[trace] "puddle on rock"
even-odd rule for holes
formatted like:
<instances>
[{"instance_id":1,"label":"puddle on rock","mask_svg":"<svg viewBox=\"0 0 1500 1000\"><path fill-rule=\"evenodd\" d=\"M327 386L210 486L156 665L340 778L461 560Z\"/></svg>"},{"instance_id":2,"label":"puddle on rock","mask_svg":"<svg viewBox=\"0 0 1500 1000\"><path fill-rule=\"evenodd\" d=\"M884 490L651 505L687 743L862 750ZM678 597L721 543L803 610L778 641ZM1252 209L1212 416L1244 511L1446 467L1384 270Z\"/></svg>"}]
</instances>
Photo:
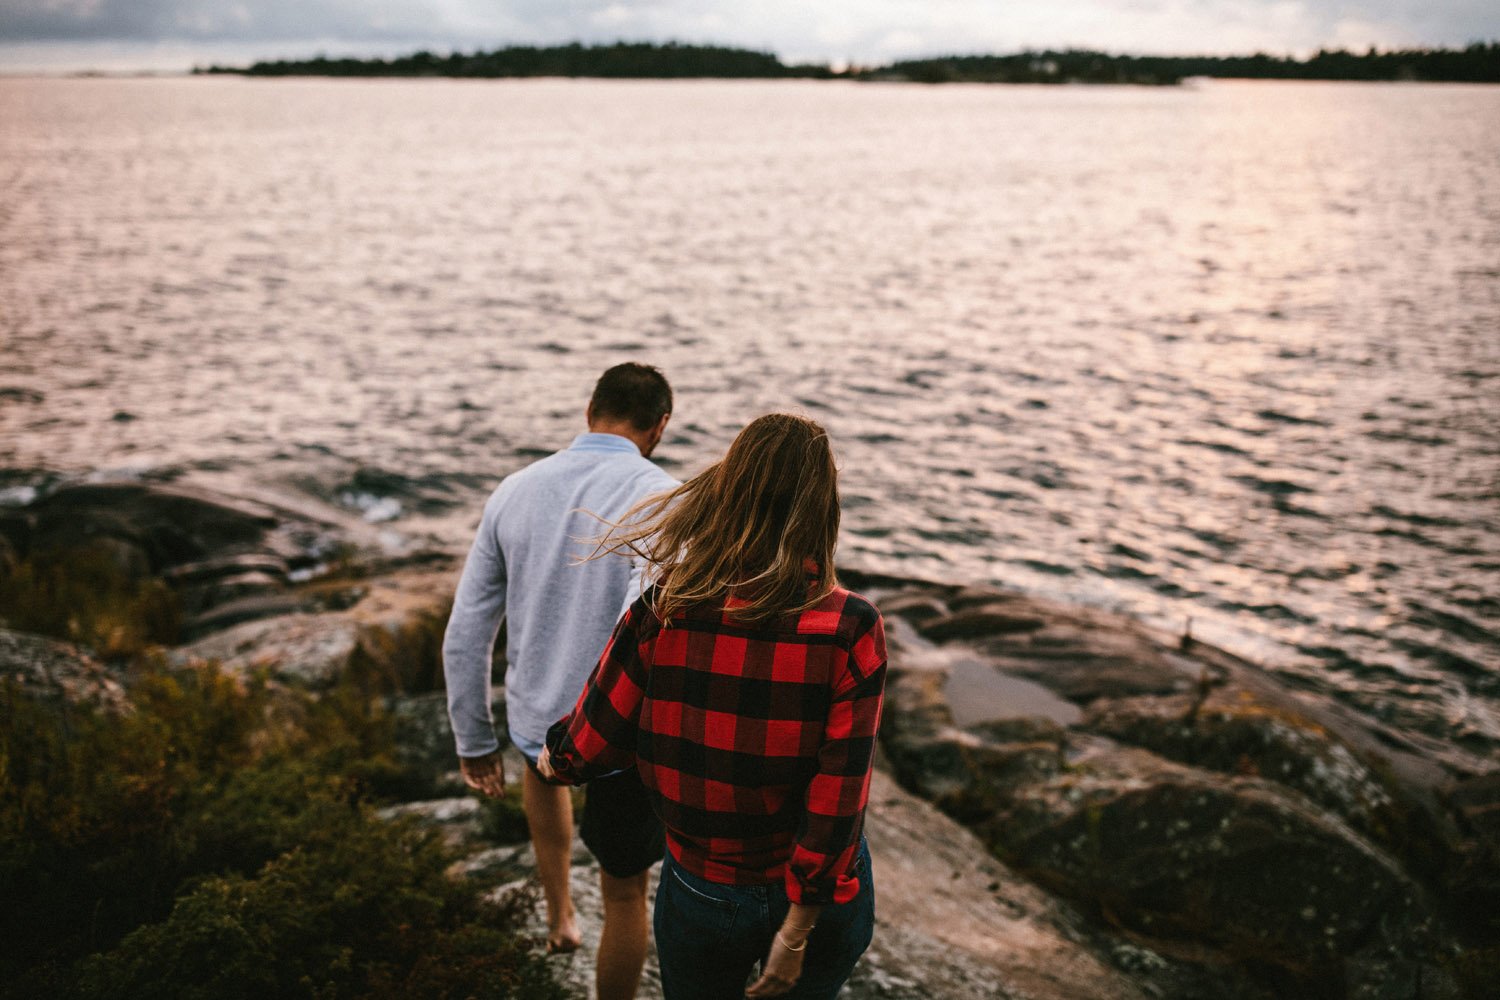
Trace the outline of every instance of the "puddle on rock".
<instances>
[{"instance_id":1,"label":"puddle on rock","mask_svg":"<svg viewBox=\"0 0 1500 1000\"><path fill-rule=\"evenodd\" d=\"M1002 672L985 660L971 657L955 657L951 663L944 692L956 726L965 727L989 721L1027 716L1042 716L1067 727L1077 723L1083 714L1079 707L1061 698L1038 683Z\"/></svg>"}]
</instances>

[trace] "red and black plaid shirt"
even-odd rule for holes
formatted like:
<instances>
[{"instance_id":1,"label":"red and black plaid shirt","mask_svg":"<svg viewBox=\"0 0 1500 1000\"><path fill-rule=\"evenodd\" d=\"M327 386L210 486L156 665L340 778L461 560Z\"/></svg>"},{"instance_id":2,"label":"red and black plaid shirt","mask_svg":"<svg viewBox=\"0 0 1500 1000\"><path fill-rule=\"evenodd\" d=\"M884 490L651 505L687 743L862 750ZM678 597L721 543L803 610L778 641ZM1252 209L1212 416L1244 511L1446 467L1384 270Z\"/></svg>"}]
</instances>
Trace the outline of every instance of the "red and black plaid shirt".
<instances>
[{"instance_id":1,"label":"red and black plaid shirt","mask_svg":"<svg viewBox=\"0 0 1500 1000\"><path fill-rule=\"evenodd\" d=\"M552 727L547 739L552 764L561 780L576 783L634 764L655 800L674 858L692 873L721 884L785 884L791 901L815 906L851 900L859 883L849 876L862 828L886 674L886 652L882 618L872 604L847 590L836 589L813 608L764 623L738 623L719 608L705 605L686 610L663 629L649 606L650 592L632 605L620 622L571 715Z\"/></svg>"}]
</instances>

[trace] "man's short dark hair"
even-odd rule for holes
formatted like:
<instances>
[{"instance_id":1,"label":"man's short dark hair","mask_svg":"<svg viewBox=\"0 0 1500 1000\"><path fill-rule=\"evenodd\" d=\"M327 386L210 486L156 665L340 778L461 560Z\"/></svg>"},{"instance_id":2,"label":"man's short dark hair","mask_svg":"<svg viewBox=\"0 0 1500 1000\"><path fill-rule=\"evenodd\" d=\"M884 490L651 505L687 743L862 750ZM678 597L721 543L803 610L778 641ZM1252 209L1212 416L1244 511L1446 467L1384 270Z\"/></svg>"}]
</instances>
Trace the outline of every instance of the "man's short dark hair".
<instances>
[{"instance_id":1,"label":"man's short dark hair","mask_svg":"<svg viewBox=\"0 0 1500 1000\"><path fill-rule=\"evenodd\" d=\"M617 420L628 420L635 429L645 431L655 426L664 416L672 411L673 398L670 386L660 371L652 366L631 362L617 365L607 370L596 383L590 402L590 409L594 419Z\"/></svg>"}]
</instances>

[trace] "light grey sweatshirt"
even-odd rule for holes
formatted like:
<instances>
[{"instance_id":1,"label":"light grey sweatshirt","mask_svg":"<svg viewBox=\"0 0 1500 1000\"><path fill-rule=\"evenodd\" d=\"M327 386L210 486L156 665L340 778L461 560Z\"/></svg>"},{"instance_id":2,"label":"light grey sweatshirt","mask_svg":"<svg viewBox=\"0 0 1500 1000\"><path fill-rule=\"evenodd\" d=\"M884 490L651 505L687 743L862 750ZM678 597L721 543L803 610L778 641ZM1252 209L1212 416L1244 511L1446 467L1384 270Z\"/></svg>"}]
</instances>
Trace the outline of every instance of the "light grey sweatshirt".
<instances>
[{"instance_id":1,"label":"light grey sweatshirt","mask_svg":"<svg viewBox=\"0 0 1500 1000\"><path fill-rule=\"evenodd\" d=\"M449 713L460 757L480 756L498 748L490 704L490 664L501 619L507 621L506 707L510 740L533 760L540 752L547 727L570 712L622 613L640 592L640 565L616 554L584 562L605 525L592 514L617 522L639 499L678 486L677 481L643 456L631 440L612 434L584 433L572 445L505 478L487 501L476 537L460 578L443 646Z\"/></svg>"}]
</instances>

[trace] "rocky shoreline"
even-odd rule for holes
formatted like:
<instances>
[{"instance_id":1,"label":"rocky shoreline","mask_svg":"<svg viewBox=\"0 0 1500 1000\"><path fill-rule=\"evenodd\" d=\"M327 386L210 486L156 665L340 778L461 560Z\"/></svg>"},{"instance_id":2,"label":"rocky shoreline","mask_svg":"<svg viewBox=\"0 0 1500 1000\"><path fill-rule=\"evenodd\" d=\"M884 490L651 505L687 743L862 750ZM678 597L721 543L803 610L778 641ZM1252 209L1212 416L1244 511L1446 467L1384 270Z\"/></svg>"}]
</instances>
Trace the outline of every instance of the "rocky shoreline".
<instances>
[{"instance_id":1,"label":"rocky shoreline","mask_svg":"<svg viewBox=\"0 0 1500 1000\"><path fill-rule=\"evenodd\" d=\"M1120 938L1149 948L1167 966L1201 979L1184 995L1413 997L1462 996L1461 978L1492 980L1494 969L1473 968L1475 940L1493 947L1496 888L1495 772L1468 772L1460 758L1438 759L1412 740L1304 693L1288 690L1253 665L1188 637L1172 640L1116 617L1002 592L869 580L869 588L898 623L884 742L896 776L908 787L967 825L1023 876L1082 907ZM959 727L944 693L954 646L1002 673L1034 681L1083 710L1067 727L1039 717L995 717Z\"/></svg>"},{"instance_id":2,"label":"rocky shoreline","mask_svg":"<svg viewBox=\"0 0 1500 1000\"><path fill-rule=\"evenodd\" d=\"M846 995L855 998L1067 998L1480 997L1500 987L1500 769L1438 742L1393 730L1282 683L1254 665L1189 637L1166 637L1120 617L1009 593L845 572L847 584L873 597L889 619L891 670L881 756L867 827L876 864L880 928ZM525 845L496 845L455 775L442 700L438 648L458 563L443 550L383 554L366 525L332 509L252 502L177 486L107 483L61 487L26 506L0 511L0 581L61 556L169 598L176 617L154 633L177 669L213 662L232 672L266 671L280 683L318 691L357 667L388 680L408 762L422 776L403 810L439 827L468 857L457 869L485 888L527 879L532 866ZM117 705L123 696L119 629L101 610L87 650L12 628L0 631L0 672L45 695ZM599 919L592 862L580 851L574 875L586 922ZM585 997L592 961L588 952L555 960L559 974ZM659 996L651 973L642 996Z\"/></svg>"}]
</instances>

